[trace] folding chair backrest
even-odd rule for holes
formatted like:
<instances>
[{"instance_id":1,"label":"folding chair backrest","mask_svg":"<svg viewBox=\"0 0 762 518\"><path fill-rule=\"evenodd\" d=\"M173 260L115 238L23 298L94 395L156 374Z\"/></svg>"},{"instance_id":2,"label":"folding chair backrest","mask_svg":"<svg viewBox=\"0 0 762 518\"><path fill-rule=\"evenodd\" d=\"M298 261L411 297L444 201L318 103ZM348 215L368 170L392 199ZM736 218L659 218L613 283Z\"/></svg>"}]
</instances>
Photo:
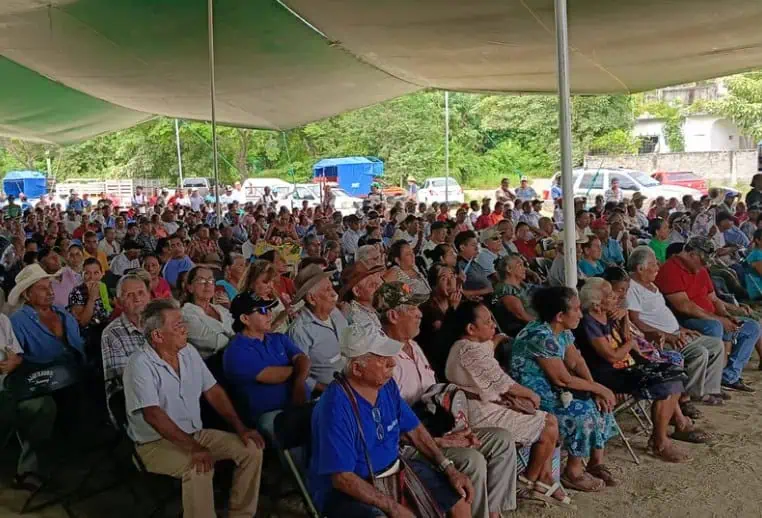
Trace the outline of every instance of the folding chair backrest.
<instances>
[{"instance_id":1,"label":"folding chair backrest","mask_svg":"<svg viewBox=\"0 0 762 518\"><path fill-rule=\"evenodd\" d=\"M275 419L274 424L274 434L279 447L286 450L309 445L311 438L311 424L312 414L316 403L312 402L301 406L289 408L280 413Z\"/></svg>"},{"instance_id":2,"label":"folding chair backrest","mask_svg":"<svg viewBox=\"0 0 762 518\"><path fill-rule=\"evenodd\" d=\"M111 395L107 400L107 404L111 413L114 418L119 429L125 433L127 433L128 423L127 419L125 395L123 391L119 390Z\"/></svg>"}]
</instances>

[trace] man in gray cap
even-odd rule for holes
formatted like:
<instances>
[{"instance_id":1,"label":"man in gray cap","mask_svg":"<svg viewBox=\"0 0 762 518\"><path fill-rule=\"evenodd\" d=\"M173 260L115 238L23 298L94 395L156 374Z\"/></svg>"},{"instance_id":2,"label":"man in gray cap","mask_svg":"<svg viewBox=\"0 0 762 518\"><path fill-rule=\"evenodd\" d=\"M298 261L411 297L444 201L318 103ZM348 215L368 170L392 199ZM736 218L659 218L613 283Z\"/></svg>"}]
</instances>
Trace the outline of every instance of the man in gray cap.
<instances>
[{"instance_id":1,"label":"man in gray cap","mask_svg":"<svg viewBox=\"0 0 762 518\"><path fill-rule=\"evenodd\" d=\"M472 515L478 518L498 517L501 512L516 509L516 454L513 437L509 431L501 428L482 428L474 431L467 425L461 428L449 430L437 430L433 426L429 431L436 436L435 441L447 456L454 461L455 467L464 472L472 481L475 490ZM383 329L387 336L403 344L395 359L396 364L393 375L403 399L412 406L425 400L425 394L437 384L434 371L422 350L413 338L420 333L421 312L416 305L419 301L404 283L400 282L385 283L376 291L374 302L383 322Z\"/></svg>"},{"instance_id":2,"label":"man in gray cap","mask_svg":"<svg viewBox=\"0 0 762 518\"><path fill-rule=\"evenodd\" d=\"M338 296L332 286L330 279L331 273L325 272L315 263L301 269L295 279L297 291L294 297L293 304L304 299L304 306L289 329L288 334L295 344L310 357L311 363L310 374L306 382L313 394L322 392L333 379L333 374L342 369L344 364L339 351L339 339L347 324L347 320L336 306Z\"/></svg>"},{"instance_id":3,"label":"man in gray cap","mask_svg":"<svg viewBox=\"0 0 762 518\"><path fill-rule=\"evenodd\" d=\"M404 505L384 494L368 481L372 471L379 480L396 476L403 467L399 458L400 439L403 434L422 457L407 462L441 510L456 518L470 517L474 491L469 478L456 469L452 460L447 458L404 400L392 378L395 360L402 344L364 326L351 326L342 334L341 353L346 359L343 375L329 385L315 407L312 419L312 454L308 484L315 504L322 516L347 518L357 516L388 516L410 518L423 514L412 506L419 498L407 498ZM419 496L414 485L407 482L407 486Z\"/></svg>"}]
</instances>

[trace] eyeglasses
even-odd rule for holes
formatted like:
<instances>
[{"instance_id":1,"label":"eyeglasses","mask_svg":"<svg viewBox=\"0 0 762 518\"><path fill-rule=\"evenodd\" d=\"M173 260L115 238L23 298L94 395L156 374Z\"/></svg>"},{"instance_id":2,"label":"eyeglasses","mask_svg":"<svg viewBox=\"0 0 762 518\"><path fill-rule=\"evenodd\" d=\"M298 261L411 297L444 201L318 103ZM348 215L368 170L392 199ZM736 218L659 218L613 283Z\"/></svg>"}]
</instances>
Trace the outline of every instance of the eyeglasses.
<instances>
[{"instance_id":1,"label":"eyeglasses","mask_svg":"<svg viewBox=\"0 0 762 518\"><path fill-rule=\"evenodd\" d=\"M252 313L257 313L264 316L270 313L271 312L271 308L265 307L257 307L252 310Z\"/></svg>"},{"instance_id":2,"label":"eyeglasses","mask_svg":"<svg viewBox=\"0 0 762 518\"><path fill-rule=\"evenodd\" d=\"M194 283L205 285L212 285L215 283L214 279L204 278L195 278Z\"/></svg>"},{"instance_id":3,"label":"eyeglasses","mask_svg":"<svg viewBox=\"0 0 762 518\"><path fill-rule=\"evenodd\" d=\"M380 441L384 439L384 428L383 424L381 420L381 416L379 408L372 408L372 415L373 419L376 424L376 431L377 439Z\"/></svg>"}]
</instances>

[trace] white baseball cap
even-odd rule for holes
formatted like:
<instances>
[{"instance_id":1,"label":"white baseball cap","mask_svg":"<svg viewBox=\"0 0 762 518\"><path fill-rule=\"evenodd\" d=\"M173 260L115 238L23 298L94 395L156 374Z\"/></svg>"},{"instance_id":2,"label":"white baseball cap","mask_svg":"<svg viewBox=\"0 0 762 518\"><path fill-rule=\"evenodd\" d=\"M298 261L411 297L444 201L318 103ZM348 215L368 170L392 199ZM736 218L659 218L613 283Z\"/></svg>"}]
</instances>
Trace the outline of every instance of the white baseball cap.
<instances>
[{"instance_id":1,"label":"white baseball cap","mask_svg":"<svg viewBox=\"0 0 762 518\"><path fill-rule=\"evenodd\" d=\"M340 341L340 348L342 356L346 358L356 358L371 353L379 356L390 357L396 356L400 351L402 347L402 343L392 339L381 332L373 329L371 327L358 325L351 325L343 331Z\"/></svg>"}]
</instances>

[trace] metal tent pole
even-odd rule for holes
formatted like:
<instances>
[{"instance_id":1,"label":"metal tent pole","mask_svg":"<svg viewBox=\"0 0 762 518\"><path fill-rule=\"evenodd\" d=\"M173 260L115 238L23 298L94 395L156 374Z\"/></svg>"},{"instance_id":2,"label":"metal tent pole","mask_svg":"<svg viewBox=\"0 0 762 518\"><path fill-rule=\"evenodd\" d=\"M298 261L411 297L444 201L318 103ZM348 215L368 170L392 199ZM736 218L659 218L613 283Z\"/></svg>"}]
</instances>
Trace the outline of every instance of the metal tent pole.
<instances>
[{"instance_id":1,"label":"metal tent pole","mask_svg":"<svg viewBox=\"0 0 762 518\"><path fill-rule=\"evenodd\" d=\"M176 144L178 164L179 176L179 184L182 189L183 186L183 170L181 148L181 144L179 130L179 124L178 119L175 119L175 126Z\"/></svg>"},{"instance_id":2,"label":"metal tent pole","mask_svg":"<svg viewBox=\"0 0 762 518\"><path fill-rule=\"evenodd\" d=\"M218 226L222 221L220 200L219 195L219 182L218 159L216 124L215 97L216 97L215 80L214 47L214 29L213 6L213 0L208 0L208 39L209 59L210 81L211 118L212 132L213 164L215 187L215 196L217 223Z\"/></svg>"},{"instance_id":3,"label":"metal tent pole","mask_svg":"<svg viewBox=\"0 0 762 518\"><path fill-rule=\"evenodd\" d=\"M576 289L577 281L576 230L574 211L574 202L572 168L571 117L569 75L567 0L555 0L555 8L559 104L559 128L561 148L561 167L564 225L564 261L566 285Z\"/></svg>"},{"instance_id":4,"label":"metal tent pole","mask_svg":"<svg viewBox=\"0 0 762 518\"><path fill-rule=\"evenodd\" d=\"M446 177L445 192L445 203L449 206L449 142L450 138L449 117L449 92L445 90L445 173Z\"/></svg>"}]
</instances>

